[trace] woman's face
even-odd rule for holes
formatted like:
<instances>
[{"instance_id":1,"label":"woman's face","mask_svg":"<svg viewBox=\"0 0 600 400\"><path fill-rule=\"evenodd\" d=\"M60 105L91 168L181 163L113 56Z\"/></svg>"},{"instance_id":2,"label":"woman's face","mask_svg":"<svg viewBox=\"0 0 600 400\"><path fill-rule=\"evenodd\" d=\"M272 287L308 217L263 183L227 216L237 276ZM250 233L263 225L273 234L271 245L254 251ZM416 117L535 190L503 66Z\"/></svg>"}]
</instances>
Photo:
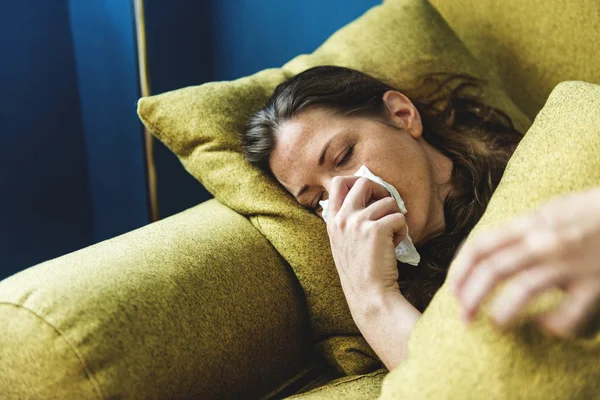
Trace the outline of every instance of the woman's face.
<instances>
[{"instance_id":1,"label":"woman's face","mask_svg":"<svg viewBox=\"0 0 600 400\"><path fill-rule=\"evenodd\" d=\"M443 228L443 200L438 189L439 184L449 180L451 171L451 161L449 167L440 156L422 137L422 126L419 114L411 101L399 92L388 91L383 98L389 112L388 124L369 117L349 117L336 115L322 108L312 108L283 123L276 133L276 143L269 160L271 170L277 179L302 205L317 210L319 200L327 199L332 178L339 175L353 175L364 164L376 175L396 187L408 210L406 217L411 236L416 244L438 229Z\"/></svg>"}]
</instances>

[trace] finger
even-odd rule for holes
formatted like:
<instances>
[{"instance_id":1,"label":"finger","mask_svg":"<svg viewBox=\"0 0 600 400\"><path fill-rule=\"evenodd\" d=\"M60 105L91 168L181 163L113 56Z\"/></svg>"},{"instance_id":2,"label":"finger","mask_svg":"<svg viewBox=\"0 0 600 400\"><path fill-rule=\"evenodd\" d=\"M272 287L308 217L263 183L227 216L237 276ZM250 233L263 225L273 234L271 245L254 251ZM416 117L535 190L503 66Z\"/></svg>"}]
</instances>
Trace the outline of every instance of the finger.
<instances>
[{"instance_id":1,"label":"finger","mask_svg":"<svg viewBox=\"0 0 600 400\"><path fill-rule=\"evenodd\" d=\"M455 293L458 294L478 261L487 256L488 254L510 245L521 239L531 224L530 217L519 217L506 226L483 233L471 240L466 242L454 261L452 271L452 287Z\"/></svg>"},{"instance_id":2,"label":"finger","mask_svg":"<svg viewBox=\"0 0 600 400\"><path fill-rule=\"evenodd\" d=\"M457 256L461 251L465 244L467 240L467 237L465 237L460 243L455 251L454 255L454 259L456 259Z\"/></svg>"},{"instance_id":3,"label":"finger","mask_svg":"<svg viewBox=\"0 0 600 400\"><path fill-rule=\"evenodd\" d=\"M461 317L464 322L470 322L477 313L479 303L482 302L489 293L488 288L492 286L492 282L489 281L493 276L486 273L485 271L488 267L487 262L481 262L474 268L467 281L458 295L458 298L462 307Z\"/></svg>"},{"instance_id":4,"label":"finger","mask_svg":"<svg viewBox=\"0 0 600 400\"><path fill-rule=\"evenodd\" d=\"M328 218L332 219L336 216L340 209L351 188L358 179L360 177L350 176L337 176L331 179L329 194L329 213Z\"/></svg>"},{"instance_id":5,"label":"finger","mask_svg":"<svg viewBox=\"0 0 600 400\"><path fill-rule=\"evenodd\" d=\"M546 264L537 266L519 273L510 278L506 285L499 294L493 301L490 307L490 315L496 326L503 329L507 329L513 326L530 301L543 292L558 285L563 282L566 276L566 271L555 264Z\"/></svg>"},{"instance_id":6,"label":"finger","mask_svg":"<svg viewBox=\"0 0 600 400\"><path fill-rule=\"evenodd\" d=\"M378 183L363 177L359 177L352 186L347 196L347 199L344 203L343 208L348 207L351 211L362 209L374 202L383 198L391 196L388 190L383 186Z\"/></svg>"},{"instance_id":7,"label":"finger","mask_svg":"<svg viewBox=\"0 0 600 400\"><path fill-rule=\"evenodd\" d=\"M523 270L538 262L538 257L536 253L528 252L526 248L517 244L509 245L489 255L476 263L466 278L467 279L457 294L463 307L463 316L466 321L470 320L478 311L484 298L492 292L499 283L518 272Z\"/></svg>"},{"instance_id":8,"label":"finger","mask_svg":"<svg viewBox=\"0 0 600 400\"><path fill-rule=\"evenodd\" d=\"M393 239L396 246L403 240L407 233L407 227L406 220L405 216L401 213L392 213L394 214L389 214L374 222L375 223L386 228L389 236Z\"/></svg>"},{"instance_id":9,"label":"finger","mask_svg":"<svg viewBox=\"0 0 600 400\"><path fill-rule=\"evenodd\" d=\"M598 289L599 281L596 279L592 280L580 281L569 286L567 290L567 296L558 307L538 317L537 320L542 329L551 335L564 338L573 336L584 330L588 324L595 322L592 318L598 318L598 314L597 310L599 306L600 296Z\"/></svg>"},{"instance_id":10,"label":"finger","mask_svg":"<svg viewBox=\"0 0 600 400\"><path fill-rule=\"evenodd\" d=\"M388 196L378 200L374 202L367 207L364 212L368 220L376 221L386 215L393 213L400 213L401 211L396 201L393 197Z\"/></svg>"}]
</instances>

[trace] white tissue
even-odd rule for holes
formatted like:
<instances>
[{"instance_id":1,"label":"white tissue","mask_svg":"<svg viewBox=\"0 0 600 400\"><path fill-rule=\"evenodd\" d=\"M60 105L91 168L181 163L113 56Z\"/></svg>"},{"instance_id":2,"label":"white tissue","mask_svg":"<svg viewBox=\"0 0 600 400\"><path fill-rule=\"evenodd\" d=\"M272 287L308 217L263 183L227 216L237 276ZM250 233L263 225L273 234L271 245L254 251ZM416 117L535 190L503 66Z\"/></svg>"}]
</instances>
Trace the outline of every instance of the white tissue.
<instances>
[{"instance_id":1,"label":"white tissue","mask_svg":"<svg viewBox=\"0 0 600 400\"><path fill-rule=\"evenodd\" d=\"M407 227L407 233L405 237L395 249L396 257L398 261L416 266L420 261L420 256L416 249L408 232L408 225ZM403 201L395 187L376 176L364 165L353 175L356 176L365 177L384 186L396 201L402 213L406 215L407 211ZM327 223L329 200L318 201L322 208L322 217Z\"/></svg>"}]
</instances>

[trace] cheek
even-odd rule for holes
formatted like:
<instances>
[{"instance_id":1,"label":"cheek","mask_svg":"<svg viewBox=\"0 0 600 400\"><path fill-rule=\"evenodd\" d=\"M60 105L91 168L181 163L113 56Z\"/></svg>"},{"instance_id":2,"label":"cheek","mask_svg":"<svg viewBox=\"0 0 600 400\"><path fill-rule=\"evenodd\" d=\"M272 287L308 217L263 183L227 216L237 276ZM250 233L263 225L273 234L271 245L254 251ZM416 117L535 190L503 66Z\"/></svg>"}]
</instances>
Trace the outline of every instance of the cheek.
<instances>
[{"instance_id":1,"label":"cheek","mask_svg":"<svg viewBox=\"0 0 600 400\"><path fill-rule=\"evenodd\" d=\"M428 171L427 164L417 155L412 157L405 157L397 167L398 172L397 179L398 184L397 188L406 205L408 212L407 217L407 221L411 231L416 233L421 232L425 225L428 217L431 200L431 177Z\"/></svg>"},{"instance_id":2,"label":"cheek","mask_svg":"<svg viewBox=\"0 0 600 400\"><path fill-rule=\"evenodd\" d=\"M427 219L430 201L430 190L431 180L425 154L418 143L414 139L402 140L395 139L391 141L379 141L375 140L365 141L363 148L357 154L352 166L355 170L365 163L375 174L394 185L402 197L409 212L407 218L410 226L415 226L415 229L420 229Z\"/></svg>"}]
</instances>

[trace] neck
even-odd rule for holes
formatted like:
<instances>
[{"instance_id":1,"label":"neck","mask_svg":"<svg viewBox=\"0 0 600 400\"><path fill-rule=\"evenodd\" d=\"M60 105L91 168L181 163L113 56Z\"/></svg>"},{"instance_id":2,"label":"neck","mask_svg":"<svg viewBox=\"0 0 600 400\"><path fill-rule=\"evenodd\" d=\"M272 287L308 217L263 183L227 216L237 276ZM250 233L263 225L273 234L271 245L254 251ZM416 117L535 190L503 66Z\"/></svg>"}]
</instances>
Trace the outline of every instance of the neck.
<instances>
[{"instance_id":1,"label":"neck","mask_svg":"<svg viewBox=\"0 0 600 400\"><path fill-rule=\"evenodd\" d=\"M428 220L421 236L418 241L419 245L444 232L445 228L444 202L451 191L451 179L453 167L452 160L426 142L424 140L424 147L431 161L430 165L432 177L432 184L431 189L432 197L430 207Z\"/></svg>"}]
</instances>

